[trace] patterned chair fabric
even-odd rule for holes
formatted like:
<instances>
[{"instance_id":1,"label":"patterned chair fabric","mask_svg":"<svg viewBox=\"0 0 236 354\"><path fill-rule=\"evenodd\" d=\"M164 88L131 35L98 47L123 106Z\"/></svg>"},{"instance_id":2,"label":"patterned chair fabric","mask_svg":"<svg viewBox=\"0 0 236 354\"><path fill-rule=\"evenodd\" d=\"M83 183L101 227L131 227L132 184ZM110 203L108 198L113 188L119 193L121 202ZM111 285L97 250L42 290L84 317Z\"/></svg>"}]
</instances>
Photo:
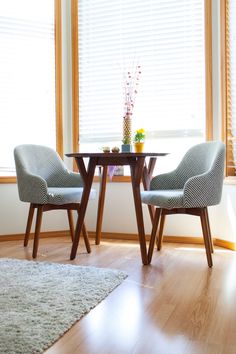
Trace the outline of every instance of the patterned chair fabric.
<instances>
[{"instance_id":1,"label":"patterned chair fabric","mask_svg":"<svg viewBox=\"0 0 236 354\"><path fill-rule=\"evenodd\" d=\"M161 250L162 244L164 224L167 215L176 214L186 214L200 216L208 265L211 268L213 264L212 260L213 244L211 234L210 225L207 207L220 203L222 192L224 170L225 150L225 146L222 142L212 141L194 146L187 152L178 166L174 171L156 176L151 181L150 186L150 190L141 192L141 198L143 203L156 207L154 213L152 213L152 229L148 253L148 260L151 262L156 236L157 236L157 250Z\"/></svg>"},{"instance_id":2,"label":"patterned chair fabric","mask_svg":"<svg viewBox=\"0 0 236 354\"><path fill-rule=\"evenodd\" d=\"M24 242L25 248L28 244L32 222L35 209L37 212L35 227L33 251L32 254L33 258L37 257L39 238L43 212L60 209L67 210L70 232L72 240L74 239L74 231L75 233L72 210L80 212L80 205L83 189L83 183L80 174L69 171L56 151L46 146L25 144L15 147L14 152L19 197L21 201L30 203L25 235ZM83 224L82 231L87 252L90 253L91 249L85 224ZM90 199L95 197L96 193L95 190L91 190Z\"/></svg>"},{"instance_id":3,"label":"patterned chair fabric","mask_svg":"<svg viewBox=\"0 0 236 354\"><path fill-rule=\"evenodd\" d=\"M45 146L25 144L17 146L14 150L14 154L16 169L19 197L21 201L39 204L48 204L61 205L71 203L78 203L80 202L83 190L83 183L80 174L68 170L64 163L61 159L57 152L50 148ZM90 199L94 199L96 195L96 191L91 189Z\"/></svg>"},{"instance_id":4,"label":"patterned chair fabric","mask_svg":"<svg viewBox=\"0 0 236 354\"><path fill-rule=\"evenodd\" d=\"M221 199L224 173L225 145L221 142L217 141L213 141L196 145L189 149L178 166L174 171L156 176L152 180L150 186L150 190L141 192L141 197L143 203L168 209L177 208L194 208L210 206L219 204Z\"/></svg>"}]
</instances>

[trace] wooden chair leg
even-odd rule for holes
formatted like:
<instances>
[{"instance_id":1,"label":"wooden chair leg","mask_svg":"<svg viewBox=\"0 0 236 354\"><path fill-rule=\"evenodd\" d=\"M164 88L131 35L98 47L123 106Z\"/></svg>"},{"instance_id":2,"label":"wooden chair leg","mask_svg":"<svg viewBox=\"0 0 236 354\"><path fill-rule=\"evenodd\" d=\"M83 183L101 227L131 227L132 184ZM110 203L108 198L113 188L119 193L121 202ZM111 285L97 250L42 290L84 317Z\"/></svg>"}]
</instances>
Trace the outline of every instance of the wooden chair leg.
<instances>
[{"instance_id":1,"label":"wooden chair leg","mask_svg":"<svg viewBox=\"0 0 236 354\"><path fill-rule=\"evenodd\" d=\"M68 219L69 223L71 238L71 239L73 243L74 235L74 226L73 215L72 210L67 210Z\"/></svg>"},{"instance_id":2,"label":"wooden chair leg","mask_svg":"<svg viewBox=\"0 0 236 354\"><path fill-rule=\"evenodd\" d=\"M162 209L157 207L154 215L153 224L151 235L148 252L148 263L151 263L151 261L153 253L155 241L156 236L158 227L161 214Z\"/></svg>"},{"instance_id":3,"label":"wooden chair leg","mask_svg":"<svg viewBox=\"0 0 236 354\"><path fill-rule=\"evenodd\" d=\"M166 216L162 211L160 225L158 236L157 239L157 250L160 251L162 247L163 235L164 225Z\"/></svg>"},{"instance_id":4,"label":"wooden chair leg","mask_svg":"<svg viewBox=\"0 0 236 354\"><path fill-rule=\"evenodd\" d=\"M200 211L200 215L202 228L204 241L206 250L206 253L208 265L210 267L212 267L213 263L212 260L211 249L209 232L207 224L207 220L206 215L204 208L201 208Z\"/></svg>"},{"instance_id":5,"label":"wooden chair leg","mask_svg":"<svg viewBox=\"0 0 236 354\"><path fill-rule=\"evenodd\" d=\"M87 252L87 253L91 253L91 249L89 240L88 235L85 224L83 224L82 229L83 236Z\"/></svg>"},{"instance_id":6,"label":"wooden chair leg","mask_svg":"<svg viewBox=\"0 0 236 354\"><path fill-rule=\"evenodd\" d=\"M27 222L26 230L24 240L24 246L25 248L28 244L29 237L32 224L32 222L34 214L34 207L32 203L31 202L29 209L28 217Z\"/></svg>"},{"instance_id":7,"label":"wooden chair leg","mask_svg":"<svg viewBox=\"0 0 236 354\"><path fill-rule=\"evenodd\" d=\"M208 232L209 239L211 251L211 253L214 253L214 247L211 233L210 224L208 211L207 207L205 208L204 209L204 210L206 217Z\"/></svg>"},{"instance_id":8,"label":"wooden chair leg","mask_svg":"<svg viewBox=\"0 0 236 354\"><path fill-rule=\"evenodd\" d=\"M33 258L36 258L37 256L38 247L39 239L40 230L42 221L43 207L44 206L40 206L42 205L38 206L36 222L35 231L34 239L33 250L33 255L32 253Z\"/></svg>"}]
</instances>

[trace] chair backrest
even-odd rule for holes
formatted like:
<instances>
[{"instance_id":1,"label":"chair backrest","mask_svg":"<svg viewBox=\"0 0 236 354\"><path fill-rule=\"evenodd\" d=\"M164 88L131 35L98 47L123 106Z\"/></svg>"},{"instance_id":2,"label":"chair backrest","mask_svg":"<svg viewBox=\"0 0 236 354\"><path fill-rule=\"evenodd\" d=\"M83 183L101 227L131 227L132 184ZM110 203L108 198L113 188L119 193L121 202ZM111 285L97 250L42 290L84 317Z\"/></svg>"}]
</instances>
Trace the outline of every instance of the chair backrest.
<instances>
[{"instance_id":1,"label":"chair backrest","mask_svg":"<svg viewBox=\"0 0 236 354\"><path fill-rule=\"evenodd\" d=\"M175 170L171 172L154 177L151 182L151 190L160 189L184 189L184 203L186 207L198 207L206 205L215 205L219 203L221 199L224 173L225 149L225 145L219 141L209 141L211 142L202 143L194 146L188 150Z\"/></svg>"},{"instance_id":2,"label":"chair backrest","mask_svg":"<svg viewBox=\"0 0 236 354\"><path fill-rule=\"evenodd\" d=\"M213 141L196 146L196 150L195 149L193 149L193 154L191 154L191 157L195 157L195 165L199 167L196 172L201 171L198 175L190 177L185 185L184 190L184 206L189 207L200 207L207 206L216 205L220 203L222 194L224 173L225 159L225 146L222 142L218 141ZM194 161L192 161L191 165L194 165ZM184 161L187 162L188 158ZM194 154L197 150L197 154Z\"/></svg>"},{"instance_id":3,"label":"chair backrest","mask_svg":"<svg viewBox=\"0 0 236 354\"><path fill-rule=\"evenodd\" d=\"M218 177L219 182L223 181L224 166L225 154L225 146L222 142L218 141L211 141L199 144L198 144L190 148L184 156L180 163L176 169L176 176L179 181L183 186L186 180L194 176L202 174L208 172L213 171Z\"/></svg>"},{"instance_id":4,"label":"chair backrest","mask_svg":"<svg viewBox=\"0 0 236 354\"><path fill-rule=\"evenodd\" d=\"M17 176L20 176L22 174L32 174L40 176L47 181L47 185L50 186L50 181L54 180L54 176L60 172L66 170L65 165L56 151L48 147L39 145L27 144L17 146L14 150L14 154L16 169Z\"/></svg>"},{"instance_id":5,"label":"chair backrest","mask_svg":"<svg viewBox=\"0 0 236 354\"><path fill-rule=\"evenodd\" d=\"M48 147L39 145L26 144L15 147L14 152L15 165L16 167L17 183L19 195L21 201L39 203L46 203L47 187L64 187L68 186L68 180L71 174L56 151Z\"/></svg>"}]
</instances>

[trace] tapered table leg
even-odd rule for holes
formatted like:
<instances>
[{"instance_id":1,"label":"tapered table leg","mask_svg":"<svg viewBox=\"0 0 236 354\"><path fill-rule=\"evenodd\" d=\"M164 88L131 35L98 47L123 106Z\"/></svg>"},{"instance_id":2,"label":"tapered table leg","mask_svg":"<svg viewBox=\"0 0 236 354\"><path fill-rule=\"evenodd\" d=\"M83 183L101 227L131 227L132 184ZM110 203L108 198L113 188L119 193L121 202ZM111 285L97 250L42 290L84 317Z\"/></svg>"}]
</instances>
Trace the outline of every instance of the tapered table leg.
<instances>
[{"instance_id":1,"label":"tapered table leg","mask_svg":"<svg viewBox=\"0 0 236 354\"><path fill-rule=\"evenodd\" d=\"M145 265L149 264L147 253L147 251L145 233L143 217L142 206L140 191L140 185L141 179L144 163L144 158L139 158L134 162L130 161L131 177L133 193L135 207L137 223L139 239L141 255L143 264Z\"/></svg>"},{"instance_id":2,"label":"tapered table leg","mask_svg":"<svg viewBox=\"0 0 236 354\"><path fill-rule=\"evenodd\" d=\"M99 174L100 180L99 196L98 207L97 219L96 232L96 237L95 241L96 245L99 245L100 243L101 237L101 233L103 216L105 197L106 186L107 176L107 171L108 167L107 166L103 166L102 175L101 172L101 167L99 167L100 176Z\"/></svg>"},{"instance_id":3,"label":"tapered table leg","mask_svg":"<svg viewBox=\"0 0 236 354\"><path fill-rule=\"evenodd\" d=\"M90 193L96 166L96 158L90 158L88 165L87 171L86 171L83 160L81 157L80 159L76 159L77 164L82 177L84 182L83 194L82 195L79 212L75 231L74 238L71 251L70 259L73 260L76 256L79 240L80 235L84 222L85 215L89 198Z\"/></svg>"},{"instance_id":4,"label":"tapered table leg","mask_svg":"<svg viewBox=\"0 0 236 354\"><path fill-rule=\"evenodd\" d=\"M156 157L154 158L150 158L148 165L144 164L142 175L142 179L144 190L149 190L150 188L150 184L155 166L156 162ZM155 210L154 206L150 205L148 205L149 214L150 214L151 221L153 224L154 218Z\"/></svg>"}]
</instances>

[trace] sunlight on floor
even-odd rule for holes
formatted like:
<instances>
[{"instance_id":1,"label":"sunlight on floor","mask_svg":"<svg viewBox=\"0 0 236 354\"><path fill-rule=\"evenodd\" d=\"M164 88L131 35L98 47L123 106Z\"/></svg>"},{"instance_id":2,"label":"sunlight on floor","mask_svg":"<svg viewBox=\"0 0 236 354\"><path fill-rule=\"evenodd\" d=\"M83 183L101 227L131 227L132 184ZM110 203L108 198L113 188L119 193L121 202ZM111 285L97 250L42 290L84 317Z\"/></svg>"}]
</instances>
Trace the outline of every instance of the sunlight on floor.
<instances>
[{"instance_id":1,"label":"sunlight on floor","mask_svg":"<svg viewBox=\"0 0 236 354\"><path fill-rule=\"evenodd\" d=\"M228 269L226 277L224 283L224 287L226 296L228 301L226 302L230 304L234 303L233 302L233 299L235 299L236 293L236 284L235 280L236 276L236 258L235 256L231 263L229 268Z\"/></svg>"},{"instance_id":2,"label":"sunlight on floor","mask_svg":"<svg viewBox=\"0 0 236 354\"><path fill-rule=\"evenodd\" d=\"M117 240L117 241L113 239L114 240L109 240L105 241L103 240L101 241L101 245L109 245L110 247L111 243L119 246L123 248L137 248L139 246L138 239L137 241L135 240L131 240L123 241L125 240L120 241L122 240Z\"/></svg>"},{"instance_id":3,"label":"sunlight on floor","mask_svg":"<svg viewBox=\"0 0 236 354\"><path fill-rule=\"evenodd\" d=\"M142 295L140 289L136 286L128 286L126 289L125 296L120 296L116 307L111 309L108 298L100 304L94 309L91 318L88 314L86 321L86 327L89 333L93 333L93 341L99 342L104 335L109 336L111 341L113 341L113 345L123 346L123 349L135 342L139 336L140 328L142 321L143 312L142 299ZM104 333L104 328L106 328L106 333ZM113 333L117 333L114 337ZM133 331L130 331L131 327Z\"/></svg>"},{"instance_id":4,"label":"sunlight on floor","mask_svg":"<svg viewBox=\"0 0 236 354\"><path fill-rule=\"evenodd\" d=\"M187 251L192 252L205 252L205 248L197 248L185 246L186 247L176 247L175 250ZM220 254L227 253L231 254L231 255L236 257L236 252L232 251L233 250L221 249L215 248L214 251L214 253L218 253Z\"/></svg>"},{"instance_id":5,"label":"sunlight on floor","mask_svg":"<svg viewBox=\"0 0 236 354\"><path fill-rule=\"evenodd\" d=\"M167 321L168 313L174 311L174 306L167 304L166 308L144 311L144 304L147 299L146 294L148 290L140 288L134 284L128 284L125 289L125 297L120 292L119 300L115 307L111 308L108 298L92 310L92 316L87 314L86 323L86 327L87 335L92 334L90 345L92 346L101 344L105 338L109 337L109 342L112 342L112 347L121 352L128 352L130 348L141 345L145 342L145 349L149 351L153 350L153 343L160 348L164 348L166 353L175 353L177 347L182 353L188 345L188 338L177 331L171 331L167 333L164 325ZM146 332L142 330L145 323ZM151 344L150 338L155 339Z\"/></svg>"}]
</instances>

